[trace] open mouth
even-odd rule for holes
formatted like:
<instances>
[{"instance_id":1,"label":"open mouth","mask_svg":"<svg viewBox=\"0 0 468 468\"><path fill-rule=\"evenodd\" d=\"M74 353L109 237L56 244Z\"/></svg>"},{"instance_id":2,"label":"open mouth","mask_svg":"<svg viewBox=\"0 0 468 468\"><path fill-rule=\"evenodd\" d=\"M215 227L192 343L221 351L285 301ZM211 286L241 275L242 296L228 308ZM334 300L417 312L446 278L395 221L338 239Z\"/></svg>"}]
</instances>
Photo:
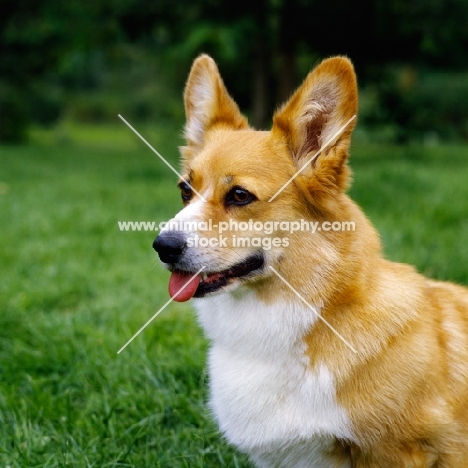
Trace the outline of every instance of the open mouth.
<instances>
[{"instance_id":1,"label":"open mouth","mask_svg":"<svg viewBox=\"0 0 468 468\"><path fill-rule=\"evenodd\" d=\"M218 272L211 272L205 273L203 272L196 276L194 273L177 270L173 270L169 283L169 293L172 299L179 302L183 302L188 300L193 297L199 298L216 291L229 284L235 280L241 278L245 278L263 267L264 261L263 255L259 254L255 254L225 270Z\"/></svg>"}]
</instances>

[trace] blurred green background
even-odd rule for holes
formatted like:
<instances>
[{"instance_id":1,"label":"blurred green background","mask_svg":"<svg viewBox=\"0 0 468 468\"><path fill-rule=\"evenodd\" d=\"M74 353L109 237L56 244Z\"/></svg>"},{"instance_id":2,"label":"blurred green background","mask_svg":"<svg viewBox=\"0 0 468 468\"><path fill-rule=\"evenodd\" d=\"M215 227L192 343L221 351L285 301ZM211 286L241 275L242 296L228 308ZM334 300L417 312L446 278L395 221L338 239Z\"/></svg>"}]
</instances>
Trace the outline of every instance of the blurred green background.
<instances>
[{"instance_id":1,"label":"blurred green background","mask_svg":"<svg viewBox=\"0 0 468 468\"><path fill-rule=\"evenodd\" d=\"M466 141L468 134L467 106L468 100L468 2L464 0L368 0L360 2L290 0L260 0L256 2L232 3L215 0L82 0L20 0L4 2L0 21L0 141L21 141L27 137L27 129L32 125L53 125L62 120L86 122L114 122L118 111L134 121L175 121L181 118L180 94L191 60L202 51L212 54L219 63L229 88L251 119L254 126L265 127L276 104L284 100L317 61L332 54L346 54L355 62L361 88L360 130L390 141Z\"/></svg>"},{"instance_id":2,"label":"blurred green background","mask_svg":"<svg viewBox=\"0 0 468 468\"><path fill-rule=\"evenodd\" d=\"M359 2L262 0L241 5L220 1L62 0L21 0L3 2L0 17L0 396L0 467L250 467L247 459L223 442L207 410L206 344L189 305L173 303L118 356L117 351L168 299L166 274L151 248L155 232L119 232L117 221L163 221L181 208L176 176L116 117L120 112L167 159L177 166L183 118L182 90L193 58L203 51L214 55L229 89L256 127L268 127L272 111L322 57L346 53L355 63L360 85L360 115L351 150L354 179L351 196L360 204L381 233L386 257L410 263L427 276L468 284L468 145L468 61L468 0L378 0Z\"/></svg>"}]
</instances>

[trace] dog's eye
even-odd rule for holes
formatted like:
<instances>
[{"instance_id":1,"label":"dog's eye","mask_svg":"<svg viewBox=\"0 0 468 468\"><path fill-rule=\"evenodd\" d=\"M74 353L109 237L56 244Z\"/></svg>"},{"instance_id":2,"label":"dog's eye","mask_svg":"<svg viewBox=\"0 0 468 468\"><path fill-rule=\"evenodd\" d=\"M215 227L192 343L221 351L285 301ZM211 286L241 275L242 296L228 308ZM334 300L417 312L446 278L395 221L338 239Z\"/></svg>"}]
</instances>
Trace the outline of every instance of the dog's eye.
<instances>
[{"instance_id":1,"label":"dog's eye","mask_svg":"<svg viewBox=\"0 0 468 468\"><path fill-rule=\"evenodd\" d=\"M250 203L256 199L255 195L244 189L236 186L230 190L226 196L226 205L235 205L240 206L245 205Z\"/></svg>"},{"instance_id":2,"label":"dog's eye","mask_svg":"<svg viewBox=\"0 0 468 468\"><path fill-rule=\"evenodd\" d=\"M192 189L189 184L184 181L179 184L179 187L181 191L181 197L184 203L189 202L192 197L193 193Z\"/></svg>"}]
</instances>

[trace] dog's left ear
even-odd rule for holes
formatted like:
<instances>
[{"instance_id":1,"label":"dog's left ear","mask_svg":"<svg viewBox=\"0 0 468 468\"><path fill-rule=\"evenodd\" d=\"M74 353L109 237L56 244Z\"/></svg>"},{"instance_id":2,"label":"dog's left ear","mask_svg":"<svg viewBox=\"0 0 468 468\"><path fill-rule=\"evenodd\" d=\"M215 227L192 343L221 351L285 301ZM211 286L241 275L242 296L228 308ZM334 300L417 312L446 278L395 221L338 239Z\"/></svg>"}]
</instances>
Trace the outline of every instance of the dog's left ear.
<instances>
[{"instance_id":1,"label":"dog's left ear","mask_svg":"<svg viewBox=\"0 0 468 468\"><path fill-rule=\"evenodd\" d=\"M286 104L277 111L273 119L273 133L286 140L291 155L298 169L308 164L301 172L309 179L309 190L321 192L347 188L348 171L346 164L351 135L356 122L357 106L357 85L353 66L347 58L335 57L323 61L309 74L303 83Z\"/></svg>"},{"instance_id":2,"label":"dog's left ear","mask_svg":"<svg viewBox=\"0 0 468 468\"><path fill-rule=\"evenodd\" d=\"M226 89L214 60L204 53L194 61L186 86L184 96L186 117L185 134L189 148L195 149L201 147L204 142L205 133L214 126L219 125L235 130L248 127L247 119L241 114L237 105L228 93Z\"/></svg>"}]
</instances>

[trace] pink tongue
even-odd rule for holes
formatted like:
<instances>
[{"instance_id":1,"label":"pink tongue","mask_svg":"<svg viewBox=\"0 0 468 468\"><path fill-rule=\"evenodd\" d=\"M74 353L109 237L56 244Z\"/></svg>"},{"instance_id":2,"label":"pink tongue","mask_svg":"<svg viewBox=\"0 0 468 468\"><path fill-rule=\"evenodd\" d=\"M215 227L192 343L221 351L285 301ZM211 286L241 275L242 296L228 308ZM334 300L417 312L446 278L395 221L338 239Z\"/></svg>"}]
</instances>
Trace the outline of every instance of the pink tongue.
<instances>
[{"instance_id":1,"label":"pink tongue","mask_svg":"<svg viewBox=\"0 0 468 468\"><path fill-rule=\"evenodd\" d=\"M198 275L194 277L193 273L185 273L178 271L174 271L171 275L169 282L168 289L170 296L173 300L179 302L183 302L187 301L192 298L196 291L201 279Z\"/></svg>"}]
</instances>

